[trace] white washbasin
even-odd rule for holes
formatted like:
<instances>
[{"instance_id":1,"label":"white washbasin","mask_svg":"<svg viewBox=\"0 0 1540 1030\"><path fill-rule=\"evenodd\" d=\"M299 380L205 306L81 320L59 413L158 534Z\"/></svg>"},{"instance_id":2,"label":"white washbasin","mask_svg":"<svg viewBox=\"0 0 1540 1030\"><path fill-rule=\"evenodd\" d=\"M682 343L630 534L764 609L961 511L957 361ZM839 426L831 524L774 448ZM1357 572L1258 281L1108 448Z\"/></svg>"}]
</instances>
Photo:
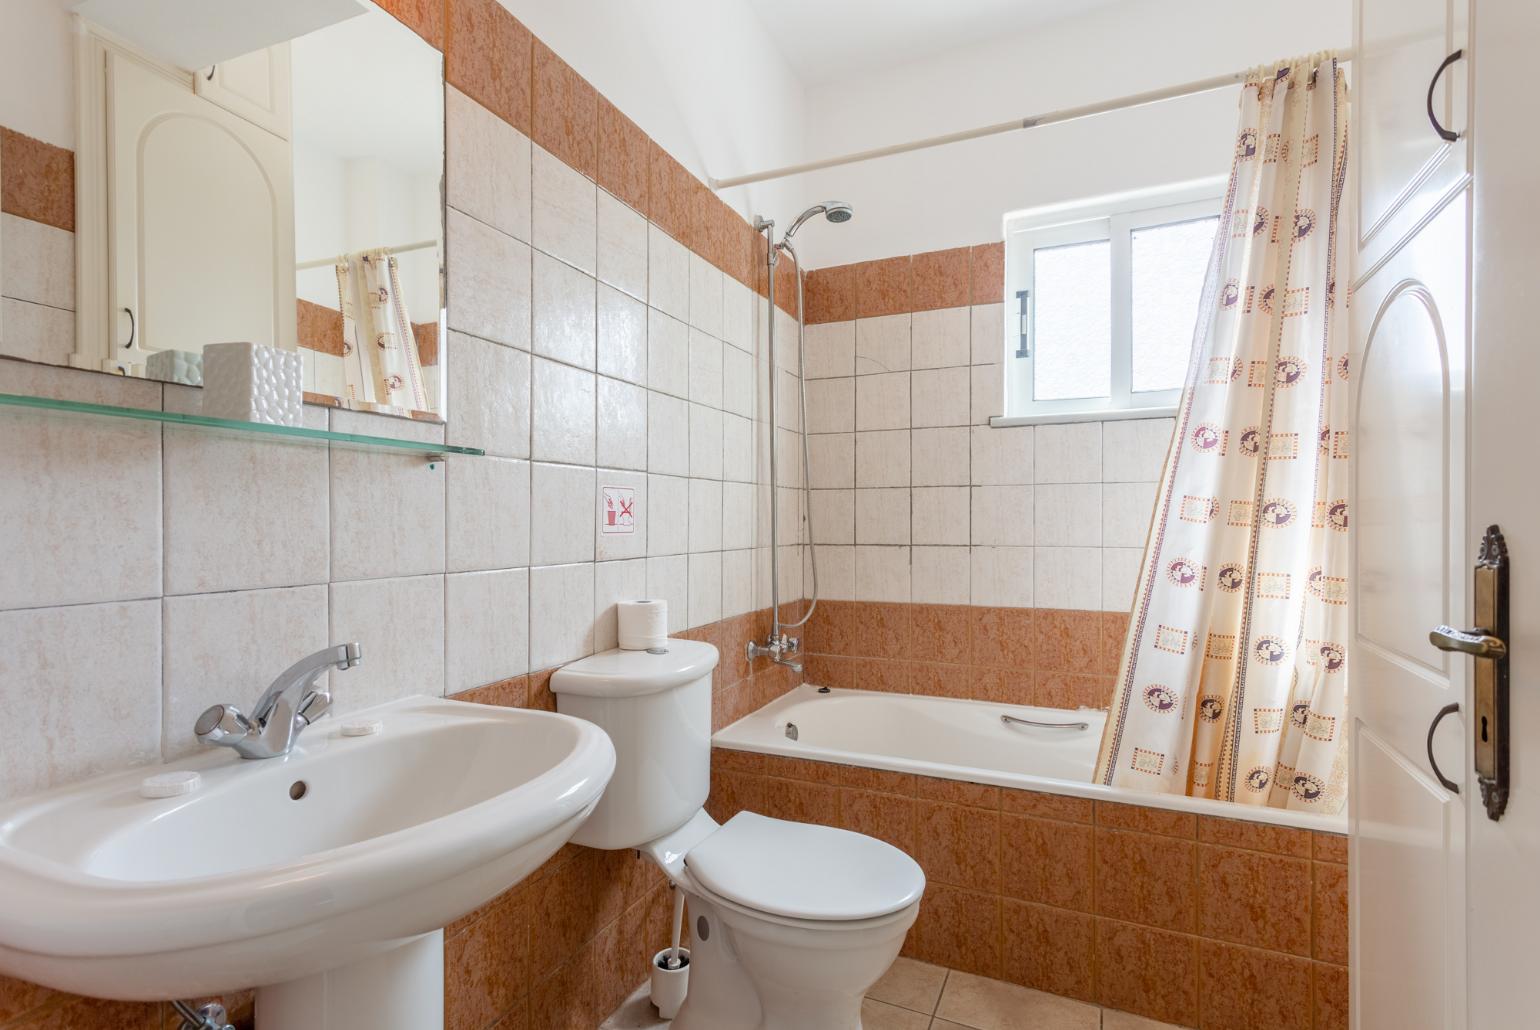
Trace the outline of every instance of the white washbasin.
<instances>
[{"instance_id":1,"label":"white washbasin","mask_svg":"<svg viewBox=\"0 0 1540 1030\"><path fill-rule=\"evenodd\" d=\"M430 698L409 698L337 719L329 717L305 732L287 758L244 760L224 750L91 780L0 806L0 972L68 991L120 999L173 999L304 980L328 970L364 963L427 933L441 950L440 928L517 883L565 843L598 801L615 767L609 737L590 723L553 713L492 707ZM146 776L170 770L196 770L202 787L184 797L147 801L138 791ZM341 727L366 719L380 720L381 733L346 737Z\"/></svg>"}]
</instances>

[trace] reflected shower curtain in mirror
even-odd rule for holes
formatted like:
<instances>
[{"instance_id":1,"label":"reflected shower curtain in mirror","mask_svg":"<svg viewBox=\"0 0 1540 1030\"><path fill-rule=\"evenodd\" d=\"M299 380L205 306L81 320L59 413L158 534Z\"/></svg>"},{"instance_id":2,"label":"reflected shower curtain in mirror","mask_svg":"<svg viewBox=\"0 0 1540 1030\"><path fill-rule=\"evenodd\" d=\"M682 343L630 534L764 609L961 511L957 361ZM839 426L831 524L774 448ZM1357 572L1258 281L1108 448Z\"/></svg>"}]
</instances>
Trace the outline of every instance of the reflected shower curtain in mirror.
<instances>
[{"instance_id":1,"label":"reflected shower curtain in mirror","mask_svg":"<svg viewBox=\"0 0 1540 1030\"><path fill-rule=\"evenodd\" d=\"M361 252L337 263L336 270L343 323L343 360L349 400L400 410L432 411L422 373L419 352L401 288L396 258L384 249Z\"/></svg>"},{"instance_id":2,"label":"reflected shower curtain in mirror","mask_svg":"<svg viewBox=\"0 0 1540 1030\"><path fill-rule=\"evenodd\" d=\"M1096 783L1325 813L1339 810L1346 792L1348 390L1348 341L1339 222L1346 162L1347 93L1342 71L1331 56L1316 56L1255 73L1245 85L1227 195L1208 268L1190 366L1159 491L1110 712L1097 761Z\"/></svg>"}]
</instances>

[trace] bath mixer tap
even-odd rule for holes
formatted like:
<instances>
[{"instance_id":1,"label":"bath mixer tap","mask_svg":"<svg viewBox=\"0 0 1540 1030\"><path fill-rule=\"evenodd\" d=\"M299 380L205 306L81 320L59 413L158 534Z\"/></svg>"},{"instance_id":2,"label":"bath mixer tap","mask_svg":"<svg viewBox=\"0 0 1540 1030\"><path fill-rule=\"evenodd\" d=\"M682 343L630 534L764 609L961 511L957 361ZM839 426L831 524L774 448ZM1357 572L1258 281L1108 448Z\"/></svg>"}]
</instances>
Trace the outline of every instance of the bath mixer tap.
<instances>
[{"instance_id":1,"label":"bath mixer tap","mask_svg":"<svg viewBox=\"0 0 1540 1030\"><path fill-rule=\"evenodd\" d=\"M795 673L802 674L803 668L801 663L791 660L790 656L798 652L800 645L799 639L783 633L778 636L771 635L763 645L750 640L746 647L747 659L751 662L756 658L769 657L773 662L787 667Z\"/></svg>"},{"instance_id":2,"label":"bath mixer tap","mask_svg":"<svg viewBox=\"0 0 1540 1030\"><path fill-rule=\"evenodd\" d=\"M232 747L244 759L263 759L288 755L303 728L312 724L329 709L332 699L329 690L316 688L316 681L330 669L348 670L362 661L361 645L356 642L332 646L303 658L277 677L260 698L250 718L233 705L217 704L204 711L195 724L195 735L206 745Z\"/></svg>"}]
</instances>

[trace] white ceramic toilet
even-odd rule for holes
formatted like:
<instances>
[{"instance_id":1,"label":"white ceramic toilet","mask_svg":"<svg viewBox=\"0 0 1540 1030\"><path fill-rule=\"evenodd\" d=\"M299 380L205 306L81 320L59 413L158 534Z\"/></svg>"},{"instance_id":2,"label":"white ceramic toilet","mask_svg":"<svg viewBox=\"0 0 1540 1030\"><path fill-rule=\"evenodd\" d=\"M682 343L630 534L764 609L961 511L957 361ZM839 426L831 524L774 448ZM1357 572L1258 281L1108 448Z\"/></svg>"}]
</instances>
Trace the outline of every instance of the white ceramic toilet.
<instances>
[{"instance_id":1,"label":"white ceramic toilet","mask_svg":"<svg viewBox=\"0 0 1540 1030\"><path fill-rule=\"evenodd\" d=\"M710 779L711 674L719 658L713 645L669 639L665 653L611 650L558 669L550 682L561 712L594 722L610 734L616 753L616 771L597 808L571 840L596 849L640 849L659 863L687 897L692 938L689 992L672 1030L859 1030L861 998L894 960L917 913L925 881L919 865L899 849L858 833L742 812L720 826L703 811Z\"/></svg>"}]
</instances>

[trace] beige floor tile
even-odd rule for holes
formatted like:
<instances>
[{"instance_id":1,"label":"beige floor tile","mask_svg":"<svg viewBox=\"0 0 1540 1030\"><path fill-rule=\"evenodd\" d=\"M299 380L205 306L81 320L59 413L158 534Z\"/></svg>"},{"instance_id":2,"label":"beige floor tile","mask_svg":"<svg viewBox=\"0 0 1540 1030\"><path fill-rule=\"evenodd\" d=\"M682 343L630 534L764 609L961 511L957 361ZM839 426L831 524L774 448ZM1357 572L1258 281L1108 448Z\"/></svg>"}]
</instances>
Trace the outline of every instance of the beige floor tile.
<instances>
[{"instance_id":1,"label":"beige floor tile","mask_svg":"<svg viewBox=\"0 0 1540 1030\"><path fill-rule=\"evenodd\" d=\"M1110 1009L1103 1009L1102 1030L1185 1030L1178 1025L1160 1022L1152 1019Z\"/></svg>"},{"instance_id":2,"label":"beige floor tile","mask_svg":"<svg viewBox=\"0 0 1540 1030\"><path fill-rule=\"evenodd\" d=\"M930 1025L929 1030L975 1030L975 1028L964 1027L964 1025L940 1019L934 1019Z\"/></svg>"},{"instance_id":3,"label":"beige floor tile","mask_svg":"<svg viewBox=\"0 0 1540 1030\"><path fill-rule=\"evenodd\" d=\"M884 976L867 992L867 998L928 1014L934 1013L947 975L946 968L899 956Z\"/></svg>"},{"instance_id":4,"label":"beige floor tile","mask_svg":"<svg viewBox=\"0 0 1540 1030\"><path fill-rule=\"evenodd\" d=\"M863 1030L928 1030L931 1018L925 1014L868 999L863 1001L861 1015Z\"/></svg>"},{"instance_id":5,"label":"beige floor tile","mask_svg":"<svg viewBox=\"0 0 1540 1030\"><path fill-rule=\"evenodd\" d=\"M648 983L643 983L628 997L624 1003L602 1023L600 1030L667 1030L669 1022L661 1019L650 1001L650 989Z\"/></svg>"},{"instance_id":6,"label":"beige floor tile","mask_svg":"<svg viewBox=\"0 0 1540 1030\"><path fill-rule=\"evenodd\" d=\"M947 980L936 1016L978 1030L1096 1030L1100 1025L1100 1010L1095 1006L1003 982L953 971Z\"/></svg>"}]
</instances>

